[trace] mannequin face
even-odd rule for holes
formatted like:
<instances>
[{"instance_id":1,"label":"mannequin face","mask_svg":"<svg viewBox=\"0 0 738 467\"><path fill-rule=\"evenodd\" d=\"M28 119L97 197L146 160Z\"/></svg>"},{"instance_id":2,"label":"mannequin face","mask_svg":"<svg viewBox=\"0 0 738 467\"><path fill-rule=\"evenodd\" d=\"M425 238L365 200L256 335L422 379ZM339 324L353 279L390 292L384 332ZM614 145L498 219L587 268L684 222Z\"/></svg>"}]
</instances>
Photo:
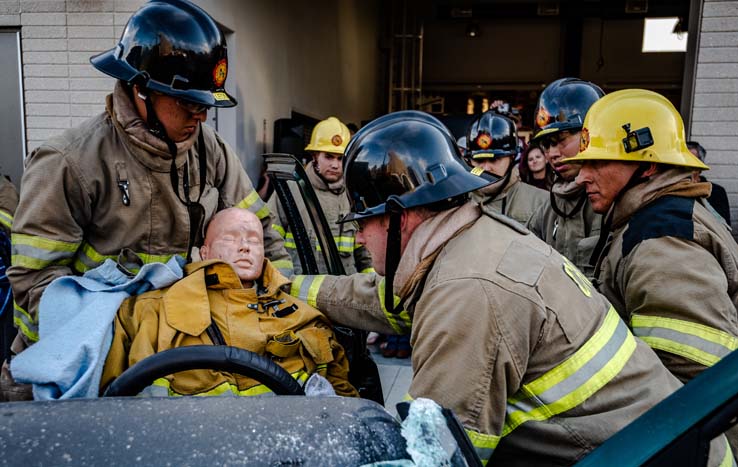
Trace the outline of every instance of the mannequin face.
<instances>
[{"instance_id":1,"label":"mannequin face","mask_svg":"<svg viewBox=\"0 0 738 467\"><path fill-rule=\"evenodd\" d=\"M247 210L238 208L231 208L219 212L211 221L208 227L204 243L200 250L201 259L221 259L231 264L241 281L244 287L251 287L254 281L260 277L262 273L264 259L263 230L260 220L254 214Z\"/></svg>"}]
</instances>

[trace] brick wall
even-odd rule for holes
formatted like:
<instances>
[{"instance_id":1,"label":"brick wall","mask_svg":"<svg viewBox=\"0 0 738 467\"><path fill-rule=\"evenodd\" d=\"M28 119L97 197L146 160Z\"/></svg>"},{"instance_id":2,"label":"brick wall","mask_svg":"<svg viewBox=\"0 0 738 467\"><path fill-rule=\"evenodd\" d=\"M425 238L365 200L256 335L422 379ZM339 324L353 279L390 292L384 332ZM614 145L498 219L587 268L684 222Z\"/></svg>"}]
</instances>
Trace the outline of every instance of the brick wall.
<instances>
[{"instance_id":1,"label":"brick wall","mask_svg":"<svg viewBox=\"0 0 738 467\"><path fill-rule=\"evenodd\" d=\"M731 215L734 233L738 232L738 149L738 1L705 0L703 5L702 20L697 57L697 66L692 114L691 139L698 141L707 149L707 163L712 169L705 174L708 179L721 184L728 193L731 205Z\"/></svg>"},{"instance_id":2,"label":"brick wall","mask_svg":"<svg viewBox=\"0 0 738 467\"><path fill-rule=\"evenodd\" d=\"M114 81L94 69L89 63L89 57L114 47L131 13L143 4L145 0L47 0L43 1L17 0L12 1L0 0L0 26L21 28L21 37L27 148L29 152L49 137L86 119L104 110L104 98L112 89Z\"/></svg>"}]
</instances>

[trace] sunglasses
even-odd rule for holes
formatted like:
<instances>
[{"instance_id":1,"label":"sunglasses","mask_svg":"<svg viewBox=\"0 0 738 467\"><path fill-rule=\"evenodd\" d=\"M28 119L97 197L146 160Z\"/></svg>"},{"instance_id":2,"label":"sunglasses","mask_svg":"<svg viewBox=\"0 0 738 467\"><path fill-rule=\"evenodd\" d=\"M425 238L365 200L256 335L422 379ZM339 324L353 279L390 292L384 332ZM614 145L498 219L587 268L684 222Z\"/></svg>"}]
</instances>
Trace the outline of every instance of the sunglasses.
<instances>
[{"instance_id":1,"label":"sunglasses","mask_svg":"<svg viewBox=\"0 0 738 467\"><path fill-rule=\"evenodd\" d=\"M554 146L558 146L564 142L574 134L565 130L564 132L557 133L547 136L542 137L539 144L542 149L547 150Z\"/></svg>"},{"instance_id":2,"label":"sunglasses","mask_svg":"<svg viewBox=\"0 0 738 467\"><path fill-rule=\"evenodd\" d=\"M176 104L188 112L192 114L199 114L205 112L211 108L211 106L203 104L196 103L184 100L185 99L178 98L176 100Z\"/></svg>"}]
</instances>

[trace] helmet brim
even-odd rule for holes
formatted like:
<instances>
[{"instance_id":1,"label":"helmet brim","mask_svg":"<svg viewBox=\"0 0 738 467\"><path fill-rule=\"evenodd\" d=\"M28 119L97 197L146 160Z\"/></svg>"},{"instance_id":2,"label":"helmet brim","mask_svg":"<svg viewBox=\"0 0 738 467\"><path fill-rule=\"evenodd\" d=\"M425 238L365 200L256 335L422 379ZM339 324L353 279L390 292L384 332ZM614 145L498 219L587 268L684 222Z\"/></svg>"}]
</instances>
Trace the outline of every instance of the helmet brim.
<instances>
[{"instance_id":1,"label":"helmet brim","mask_svg":"<svg viewBox=\"0 0 738 467\"><path fill-rule=\"evenodd\" d=\"M531 142L535 142L540 140L543 136L550 135L565 131L581 131L582 127L581 125L573 125L569 123L554 123L539 131L539 132L532 136Z\"/></svg>"},{"instance_id":2,"label":"helmet brim","mask_svg":"<svg viewBox=\"0 0 738 467\"><path fill-rule=\"evenodd\" d=\"M172 97L179 98L195 103L212 107L227 108L237 106L237 100L223 89L210 90L192 89L176 89L168 85L149 78L146 74L141 73L126 62L116 58L117 47L90 58L90 63L98 70L114 78L133 84L139 79L146 88Z\"/></svg>"},{"instance_id":3,"label":"helmet brim","mask_svg":"<svg viewBox=\"0 0 738 467\"><path fill-rule=\"evenodd\" d=\"M709 166L706 165L690 153L686 154L680 153L671 156L668 161L655 157L651 151L647 148L643 150L630 153L627 158L618 155L608 151L596 148L588 148L585 152L579 153L574 157L563 159L563 163L579 164L591 161L639 162L654 163L695 169L700 170L709 170ZM645 153L645 157L640 153Z\"/></svg>"}]
</instances>

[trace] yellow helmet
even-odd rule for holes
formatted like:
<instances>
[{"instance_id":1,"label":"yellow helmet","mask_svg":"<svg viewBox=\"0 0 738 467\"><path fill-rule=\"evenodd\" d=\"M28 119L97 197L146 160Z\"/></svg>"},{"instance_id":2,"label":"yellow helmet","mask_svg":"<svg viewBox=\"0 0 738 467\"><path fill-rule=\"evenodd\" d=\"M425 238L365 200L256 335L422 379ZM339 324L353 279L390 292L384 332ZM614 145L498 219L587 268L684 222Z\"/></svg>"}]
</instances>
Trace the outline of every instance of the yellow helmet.
<instances>
[{"instance_id":1,"label":"yellow helmet","mask_svg":"<svg viewBox=\"0 0 738 467\"><path fill-rule=\"evenodd\" d=\"M586 114L581 135L579 152L576 156L564 160L564 162L582 162L590 160L601 160L641 162L648 162L706 170L710 168L690 153L687 147L683 123L680 115L668 99L655 92L639 89L626 89L609 94L595 102Z\"/></svg>"},{"instance_id":2,"label":"yellow helmet","mask_svg":"<svg viewBox=\"0 0 738 467\"><path fill-rule=\"evenodd\" d=\"M335 117L330 117L316 124L313 130L309 144L305 148L306 151L319 152L324 152L338 154L343 154L350 138L350 131L342 122Z\"/></svg>"}]
</instances>

